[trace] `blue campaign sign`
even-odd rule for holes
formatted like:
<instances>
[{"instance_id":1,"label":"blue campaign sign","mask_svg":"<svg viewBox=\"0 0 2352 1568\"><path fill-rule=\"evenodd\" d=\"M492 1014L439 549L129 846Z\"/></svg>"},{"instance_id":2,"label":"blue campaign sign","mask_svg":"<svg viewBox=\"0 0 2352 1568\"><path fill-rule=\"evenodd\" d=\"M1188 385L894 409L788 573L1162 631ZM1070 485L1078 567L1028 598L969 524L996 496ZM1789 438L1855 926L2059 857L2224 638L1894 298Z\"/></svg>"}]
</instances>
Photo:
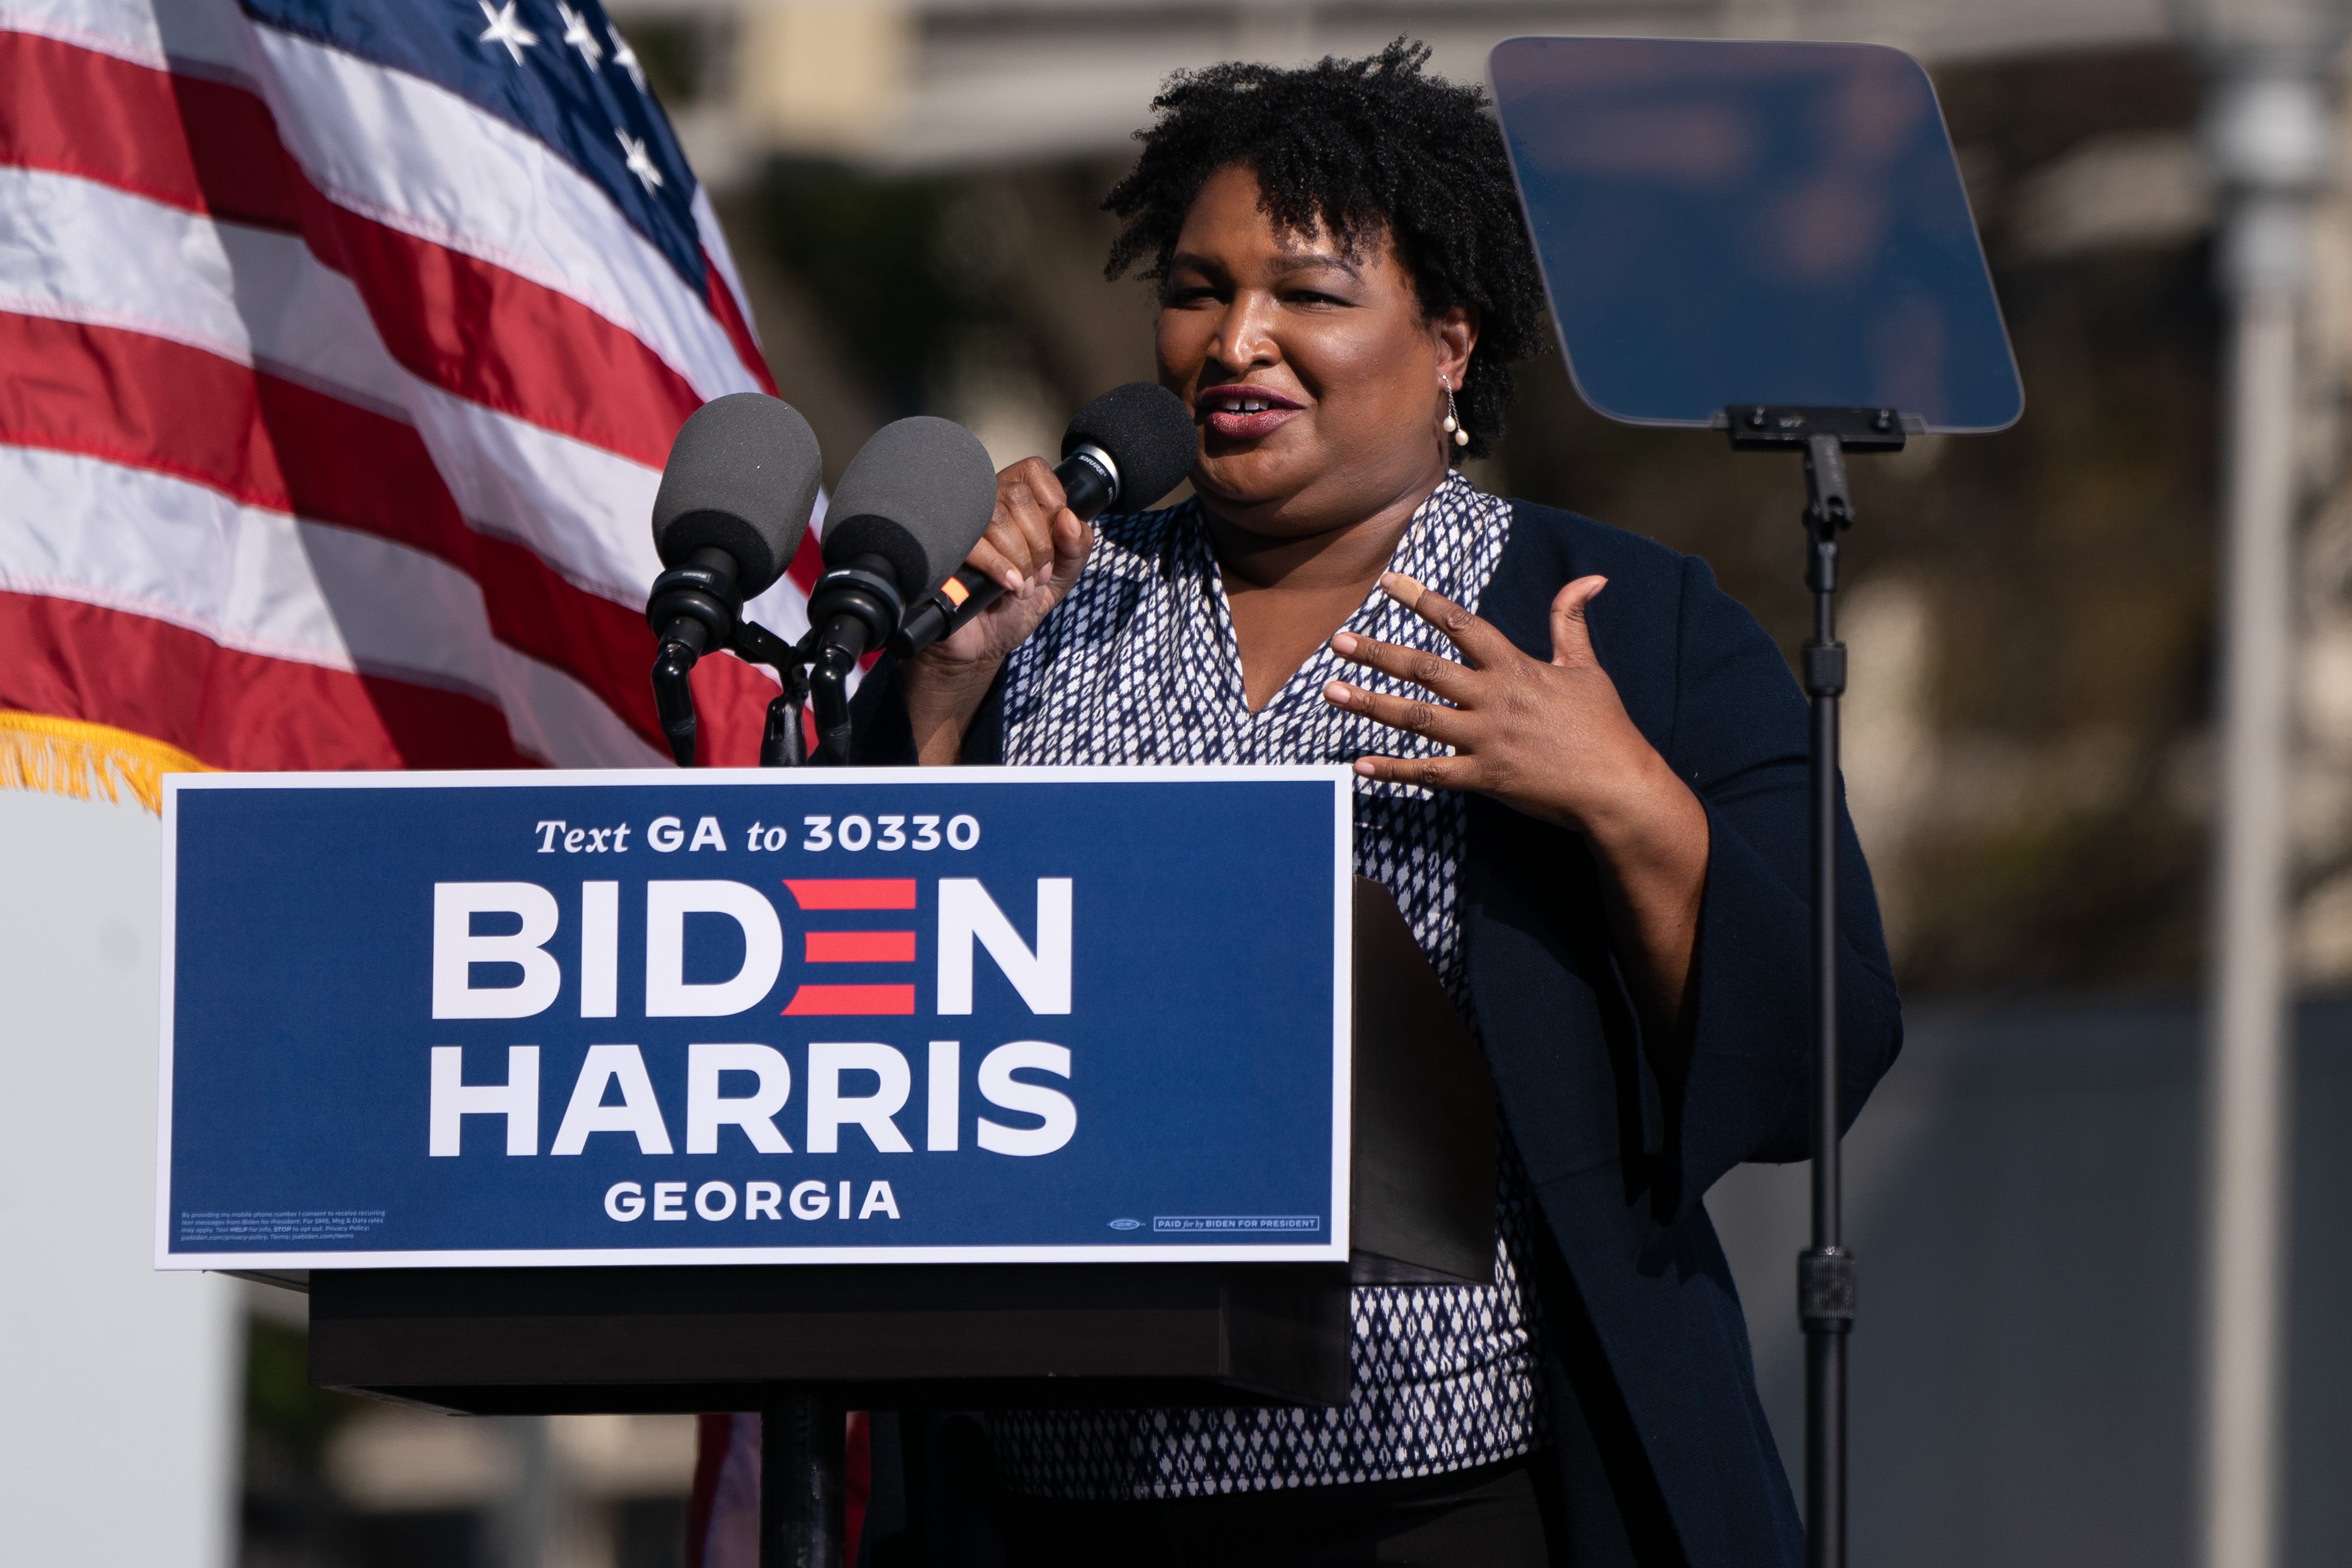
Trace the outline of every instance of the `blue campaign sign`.
<instances>
[{"instance_id":1,"label":"blue campaign sign","mask_svg":"<svg viewBox=\"0 0 2352 1568\"><path fill-rule=\"evenodd\" d=\"M166 781L163 1098L156 1252L159 1268L257 1268L753 1262L1346 1258L1351 786L1344 768L1137 767L438 774L177 775Z\"/></svg>"}]
</instances>

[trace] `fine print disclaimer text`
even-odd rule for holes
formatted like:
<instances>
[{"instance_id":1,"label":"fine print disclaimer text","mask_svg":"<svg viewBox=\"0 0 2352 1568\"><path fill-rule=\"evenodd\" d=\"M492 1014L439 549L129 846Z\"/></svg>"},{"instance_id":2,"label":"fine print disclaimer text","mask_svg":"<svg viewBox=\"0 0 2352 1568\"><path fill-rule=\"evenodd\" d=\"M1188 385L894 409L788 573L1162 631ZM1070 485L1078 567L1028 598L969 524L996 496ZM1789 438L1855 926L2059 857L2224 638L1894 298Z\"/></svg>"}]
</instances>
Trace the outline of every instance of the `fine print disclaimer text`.
<instances>
[{"instance_id":1,"label":"fine print disclaimer text","mask_svg":"<svg viewBox=\"0 0 2352 1568\"><path fill-rule=\"evenodd\" d=\"M183 1244L202 1241L273 1243L347 1239L363 1235L383 1223L387 1212L379 1208L284 1211L182 1211L178 1223Z\"/></svg>"}]
</instances>

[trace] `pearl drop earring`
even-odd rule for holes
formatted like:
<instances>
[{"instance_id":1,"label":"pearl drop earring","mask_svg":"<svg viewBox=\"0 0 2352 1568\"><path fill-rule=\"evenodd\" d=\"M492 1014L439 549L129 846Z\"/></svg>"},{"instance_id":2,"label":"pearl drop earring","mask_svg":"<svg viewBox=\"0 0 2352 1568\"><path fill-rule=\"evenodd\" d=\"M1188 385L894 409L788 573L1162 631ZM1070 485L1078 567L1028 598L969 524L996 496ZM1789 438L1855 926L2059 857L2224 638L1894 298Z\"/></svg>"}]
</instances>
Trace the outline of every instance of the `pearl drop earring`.
<instances>
[{"instance_id":1,"label":"pearl drop earring","mask_svg":"<svg viewBox=\"0 0 2352 1568\"><path fill-rule=\"evenodd\" d=\"M1452 435L1454 444L1465 447L1470 440L1467 431L1461 427L1454 401L1454 390L1449 381L1441 375L1441 384L1446 392L1446 415L1442 424L1442 430Z\"/></svg>"}]
</instances>

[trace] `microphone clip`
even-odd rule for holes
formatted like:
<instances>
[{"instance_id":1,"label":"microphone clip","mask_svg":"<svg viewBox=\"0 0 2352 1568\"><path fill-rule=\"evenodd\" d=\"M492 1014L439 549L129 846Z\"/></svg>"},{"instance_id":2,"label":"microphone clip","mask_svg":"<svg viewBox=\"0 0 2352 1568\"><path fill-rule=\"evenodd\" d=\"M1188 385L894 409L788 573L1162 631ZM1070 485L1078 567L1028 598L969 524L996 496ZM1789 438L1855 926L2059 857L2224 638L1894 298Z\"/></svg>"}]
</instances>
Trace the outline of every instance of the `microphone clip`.
<instances>
[{"instance_id":1,"label":"microphone clip","mask_svg":"<svg viewBox=\"0 0 2352 1568\"><path fill-rule=\"evenodd\" d=\"M691 552L687 561L662 573L655 581L647 605L647 617L659 642L652 674L658 720L675 759L681 767L693 765L698 725L689 681L692 668L709 648L731 645L740 626L742 599L732 558L718 548L705 547Z\"/></svg>"},{"instance_id":2,"label":"microphone clip","mask_svg":"<svg viewBox=\"0 0 2352 1568\"><path fill-rule=\"evenodd\" d=\"M683 643L688 650L688 663L710 647L729 646L740 614L742 596L736 580L734 563L723 551L707 547L696 550L684 563L665 571L654 582L647 605L647 618L662 643Z\"/></svg>"},{"instance_id":3,"label":"microphone clip","mask_svg":"<svg viewBox=\"0 0 2352 1568\"><path fill-rule=\"evenodd\" d=\"M877 556L859 556L824 572L810 592L811 626L823 629L825 646L856 644L849 654L853 661L868 648L881 647L898 626L904 605L889 563Z\"/></svg>"},{"instance_id":4,"label":"microphone clip","mask_svg":"<svg viewBox=\"0 0 2352 1568\"><path fill-rule=\"evenodd\" d=\"M878 556L860 555L824 572L810 595L811 637L803 647L813 647L814 658L808 679L814 698L821 757L836 763L846 762L851 735L846 681L867 649L882 647L898 629L905 609L891 563Z\"/></svg>"},{"instance_id":5,"label":"microphone clip","mask_svg":"<svg viewBox=\"0 0 2352 1568\"><path fill-rule=\"evenodd\" d=\"M801 714L809 694L808 664L816 653L814 637L798 647L741 616L742 601L731 559L722 551L705 547L656 578L646 613L659 642L652 676L658 719L676 762L684 768L695 765L698 725L690 684L692 668L713 647L725 647L747 662L767 665L775 671L783 689L770 702L761 751L761 766L800 766L806 759Z\"/></svg>"}]
</instances>

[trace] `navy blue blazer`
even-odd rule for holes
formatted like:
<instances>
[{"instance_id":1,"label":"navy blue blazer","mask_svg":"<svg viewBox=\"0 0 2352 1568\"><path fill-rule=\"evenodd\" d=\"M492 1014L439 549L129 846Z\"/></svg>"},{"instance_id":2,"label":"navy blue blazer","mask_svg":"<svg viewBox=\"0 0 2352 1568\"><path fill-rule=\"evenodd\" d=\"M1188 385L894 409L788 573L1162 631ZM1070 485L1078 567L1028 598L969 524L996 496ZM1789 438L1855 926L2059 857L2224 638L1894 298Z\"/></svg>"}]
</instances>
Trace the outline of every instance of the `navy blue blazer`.
<instances>
[{"instance_id":1,"label":"navy blue blazer","mask_svg":"<svg viewBox=\"0 0 2352 1568\"><path fill-rule=\"evenodd\" d=\"M1514 527L1478 611L1529 656L1550 658L1549 604L1566 582L1597 573L1610 581L1587 611L1594 649L1638 729L1698 795L1712 835L1689 1013L1679 1040L1645 1050L1643 1020L1608 938L1597 868L1580 837L1473 796L1460 904L1469 984L1503 1108L1552 1240L1539 1286L1555 1427L1572 1403L1594 1441L1560 1439L1572 1563L1654 1560L1645 1516L1659 1513L1692 1568L1797 1568L1804 1553L1797 1510L1757 1394L1745 1318L1702 1196L1737 1163L1803 1159L1808 1148L1809 960L1807 707L1780 654L1749 613L1718 588L1704 562L1581 516L1516 501ZM1900 1009L1864 858L1842 809L1840 1007L1846 1122L1899 1051ZM894 670L885 662L864 683L858 761L911 763L913 747ZM1002 758L1001 682L966 735L962 761L991 763ZM1591 1491L1596 1461L1614 1496L1587 1511L1624 1517L1580 1527L1579 1497Z\"/></svg>"}]
</instances>

